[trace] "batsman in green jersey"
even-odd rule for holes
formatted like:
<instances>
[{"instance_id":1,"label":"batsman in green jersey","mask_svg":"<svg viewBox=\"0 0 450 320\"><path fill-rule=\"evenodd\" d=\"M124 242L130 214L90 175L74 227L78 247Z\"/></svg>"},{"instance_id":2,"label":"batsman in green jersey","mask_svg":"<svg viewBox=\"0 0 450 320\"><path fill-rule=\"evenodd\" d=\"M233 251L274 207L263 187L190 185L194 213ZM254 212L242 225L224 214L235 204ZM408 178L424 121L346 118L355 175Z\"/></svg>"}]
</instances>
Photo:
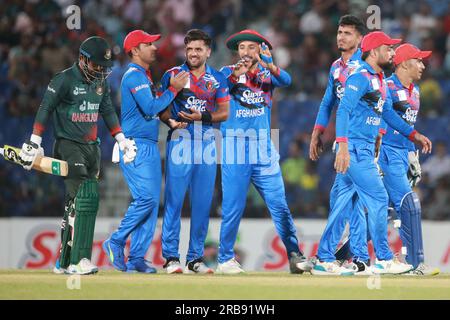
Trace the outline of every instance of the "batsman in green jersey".
<instances>
[{"instance_id":1,"label":"batsman in green jersey","mask_svg":"<svg viewBox=\"0 0 450 320\"><path fill-rule=\"evenodd\" d=\"M106 82L107 77L113 64L111 54L111 49L106 40L100 37L90 37L83 42L80 47L78 61L71 67L55 75L48 86L35 119L31 138L23 144L20 156L25 169L30 170L38 154L43 155L43 150L41 146L42 137L48 118L52 116L56 141L54 145L54 157L69 162L69 175L64 179L65 187L65 210L61 228L61 245L59 262L53 271L57 273L86 274L96 273L99 269L90 262L96 217L99 203L98 186L98 180L100 165L100 153L99 140L97 136L97 128L98 114L102 116L112 136L116 139L123 154L125 163L133 161L137 150L134 141L125 137L122 131L110 97L110 89Z\"/></svg>"}]
</instances>

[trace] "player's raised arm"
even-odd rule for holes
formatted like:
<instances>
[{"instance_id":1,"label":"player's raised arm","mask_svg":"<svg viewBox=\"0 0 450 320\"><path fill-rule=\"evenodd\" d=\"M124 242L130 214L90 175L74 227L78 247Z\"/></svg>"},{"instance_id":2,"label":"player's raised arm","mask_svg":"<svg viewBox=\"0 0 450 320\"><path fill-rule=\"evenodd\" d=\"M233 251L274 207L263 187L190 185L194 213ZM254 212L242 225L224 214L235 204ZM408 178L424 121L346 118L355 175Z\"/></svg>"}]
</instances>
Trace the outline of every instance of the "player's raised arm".
<instances>
[{"instance_id":1,"label":"player's raised arm","mask_svg":"<svg viewBox=\"0 0 450 320\"><path fill-rule=\"evenodd\" d=\"M259 45L259 53L255 55L256 60L265 68L269 70L272 76L272 82L275 87L285 87L289 86L292 82L291 76L284 70L275 65L273 59L272 55L270 51L271 47L264 42Z\"/></svg>"}]
</instances>

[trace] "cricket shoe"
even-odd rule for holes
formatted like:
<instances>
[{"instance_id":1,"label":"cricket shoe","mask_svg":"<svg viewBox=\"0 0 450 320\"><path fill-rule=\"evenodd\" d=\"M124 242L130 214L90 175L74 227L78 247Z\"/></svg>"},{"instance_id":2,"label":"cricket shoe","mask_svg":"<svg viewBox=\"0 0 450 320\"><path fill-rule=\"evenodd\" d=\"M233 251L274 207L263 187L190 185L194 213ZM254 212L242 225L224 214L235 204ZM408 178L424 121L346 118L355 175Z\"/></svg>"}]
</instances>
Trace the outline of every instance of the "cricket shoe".
<instances>
[{"instance_id":1,"label":"cricket shoe","mask_svg":"<svg viewBox=\"0 0 450 320\"><path fill-rule=\"evenodd\" d=\"M61 268L60 264L60 260L58 260L60 259L56 260L55 265L52 271L55 274L65 274L66 270L65 268Z\"/></svg>"},{"instance_id":2,"label":"cricket shoe","mask_svg":"<svg viewBox=\"0 0 450 320\"><path fill-rule=\"evenodd\" d=\"M185 274L213 274L214 270L208 267L204 262L202 258L198 258L187 263L185 268L184 271Z\"/></svg>"},{"instance_id":3,"label":"cricket shoe","mask_svg":"<svg viewBox=\"0 0 450 320\"><path fill-rule=\"evenodd\" d=\"M92 264L90 260L86 258L82 258L78 264L70 264L65 273L70 274L85 275L94 274L98 272L98 267Z\"/></svg>"},{"instance_id":4,"label":"cricket shoe","mask_svg":"<svg viewBox=\"0 0 450 320\"><path fill-rule=\"evenodd\" d=\"M242 268L240 264L234 258L231 259L223 263L219 263L216 270L217 273L226 274L237 274L246 272L242 269Z\"/></svg>"},{"instance_id":5,"label":"cricket shoe","mask_svg":"<svg viewBox=\"0 0 450 320\"><path fill-rule=\"evenodd\" d=\"M423 263L420 263L416 268L404 274L404 275L409 276L432 276L436 275L440 273L440 269L439 268L431 267Z\"/></svg>"},{"instance_id":6,"label":"cricket shoe","mask_svg":"<svg viewBox=\"0 0 450 320\"><path fill-rule=\"evenodd\" d=\"M117 270L122 271L126 271L127 267L125 263L124 250L123 246L120 246L114 243L109 239L108 239L103 242L102 247L102 248L109 260L112 266Z\"/></svg>"},{"instance_id":7,"label":"cricket shoe","mask_svg":"<svg viewBox=\"0 0 450 320\"><path fill-rule=\"evenodd\" d=\"M317 263L318 259L318 258L316 255L309 258L310 264L311 262L313 266Z\"/></svg>"},{"instance_id":8,"label":"cricket shoe","mask_svg":"<svg viewBox=\"0 0 450 320\"><path fill-rule=\"evenodd\" d=\"M402 274L407 272L413 269L413 266L402 262L396 258L389 260L380 260L376 259L376 261L372 268L372 272L375 274Z\"/></svg>"},{"instance_id":9,"label":"cricket shoe","mask_svg":"<svg viewBox=\"0 0 450 320\"><path fill-rule=\"evenodd\" d=\"M295 252L291 252L289 260L289 263L290 273L295 274L301 274L304 272L310 272L314 265L312 262L302 255L299 255L301 254Z\"/></svg>"},{"instance_id":10,"label":"cricket shoe","mask_svg":"<svg viewBox=\"0 0 450 320\"><path fill-rule=\"evenodd\" d=\"M328 262L322 262L319 260L317 260L316 263L310 272L314 275L323 276L350 276L354 275L355 271L354 270L345 268L341 266L340 265L338 261Z\"/></svg>"},{"instance_id":11,"label":"cricket shoe","mask_svg":"<svg viewBox=\"0 0 450 320\"><path fill-rule=\"evenodd\" d=\"M170 274L175 274L183 273L183 269L178 258L174 257L169 257L163 267L169 275Z\"/></svg>"},{"instance_id":12,"label":"cricket shoe","mask_svg":"<svg viewBox=\"0 0 450 320\"><path fill-rule=\"evenodd\" d=\"M355 273L356 276L367 276L374 275L374 273L372 271L372 269L369 262L366 263L366 262L355 259L352 263L352 268Z\"/></svg>"},{"instance_id":13,"label":"cricket shoe","mask_svg":"<svg viewBox=\"0 0 450 320\"><path fill-rule=\"evenodd\" d=\"M152 274L157 273L156 267L152 266L150 262L144 259L133 259L132 261L128 260L127 264L126 265L126 272L129 273L141 273Z\"/></svg>"}]
</instances>

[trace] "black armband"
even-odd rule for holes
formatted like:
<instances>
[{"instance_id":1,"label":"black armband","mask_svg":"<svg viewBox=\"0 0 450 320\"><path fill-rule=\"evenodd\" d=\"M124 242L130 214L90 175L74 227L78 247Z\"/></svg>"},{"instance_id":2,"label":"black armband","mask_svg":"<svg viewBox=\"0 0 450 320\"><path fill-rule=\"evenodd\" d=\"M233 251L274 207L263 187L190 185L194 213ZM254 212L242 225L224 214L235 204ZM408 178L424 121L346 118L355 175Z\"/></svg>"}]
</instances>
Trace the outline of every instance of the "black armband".
<instances>
[{"instance_id":1,"label":"black armband","mask_svg":"<svg viewBox=\"0 0 450 320\"><path fill-rule=\"evenodd\" d=\"M204 111L203 113L202 111L201 121L205 123L211 123L212 121L212 116L210 112L206 111Z\"/></svg>"}]
</instances>

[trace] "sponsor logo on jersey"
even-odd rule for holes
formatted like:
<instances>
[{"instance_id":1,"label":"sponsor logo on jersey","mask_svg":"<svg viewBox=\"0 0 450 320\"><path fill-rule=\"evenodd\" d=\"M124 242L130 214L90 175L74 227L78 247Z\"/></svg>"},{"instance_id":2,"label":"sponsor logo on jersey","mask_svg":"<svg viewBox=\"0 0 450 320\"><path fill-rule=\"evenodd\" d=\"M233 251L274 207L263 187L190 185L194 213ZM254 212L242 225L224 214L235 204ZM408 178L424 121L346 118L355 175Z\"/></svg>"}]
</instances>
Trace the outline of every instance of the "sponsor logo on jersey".
<instances>
[{"instance_id":1,"label":"sponsor logo on jersey","mask_svg":"<svg viewBox=\"0 0 450 320\"><path fill-rule=\"evenodd\" d=\"M96 89L96 93L99 95L102 95L104 91L103 87L102 86L98 86Z\"/></svg>"},{"instance_id":2,"label":"sponsor logo on jersey","mask_svg":"<svg viewBox=\"0 0 450 320\"><path fill-rule=\"evenodd\" d=\"M206 110L206 105L207 101L205 100L199 99L194 96L190 96L186 101L186 104L183 106L187 109L193 109L198 110L201 112L207 111Z\"/></svg>"},{"instance_id":3,"label":"sponsor logo on jersey","mask_svg":"<svg viewBox=\"0 0 450 320\"><path fill-rule=\"evenodd\" d=\"M402 118L406 120L408 123L413 124L415 123L417 118L418 110L411 109L410 107L408 108L407 108L405 112L402 116Z\"/></svg>"},{"instance_id":4,"label":"sponsor logo on jersey","mask_svg":"<svg viewBox=\"0 0 450 320\"><path fill-rule=\"evenodd\" d=\"M57 93L56 92L52 87L48 86L47 89L49 91L53 93Z\"/></svg>"},{"instance_id":5,"label":"sponsor logo on jersey","mask_svg":"<svg viewBox=\"0 0 450 320\"><path fill-rule=\"evenodd\" d=\"M79 110L82 112L85 112L86 110L91 111L100 109L99 108L100 103L94 103L83 101L83 103L79 106Z\"/></svg>"},{"instance_id":6,"label":"sponsor logo on jersey","mask_svg":"<svg viewBox=\"0 0 450 320\"><path fill-rule=\"evenodd\" d=\"M349 85L348 87L353 90L356 91L360 90L355 86L353 85Z\"/></svg>"},{"instance_id":7,"label":"sponsor logo on jersey","mask_svg":"<svg viewBox=\"0 0 450 320\"><path fill-rule=\"evenodd\" d=\"M240 100L245 103L250 104L257 104L262 103L265 101L263 96L262 95L263 92L262 91L258 92L254 92L251 90L245 90L242 95L243 95Z\"/></svg>"},{"instance_id":8,"label":"sponsor logo on jersey","mask_svg":"<svg viewBox=\"0 0 450 320\"><path fill-rule=\"evenodd\" d=\"M374 108L375 112L379 114L381 114L383 111L383 106L385 101L381 98L379 98L379 99L376 106Z\"/></svg>"},{"instance_id":9,"label":"sponsor logo on jersey","mask_svg":"<svg viewBox=\"0 0 450 320\"><path fill-rule=\"evenodd\" d=\"M336 95L338 99L342 99L342 98L344 94L344 89L345 89L340 83L338 86L337 84L336 91Z\"/></svg>"},{"instance_id":10,"label":"sponsor logo on jersey","mask_svg":"<svg viewBox=\"0 0 450 320\"><path fill-rule=\"evenodd\" d=\"M87 93L85 88L83 87L75 87L73 91L73 93L74 95L85 94Z\"/></svg>"},{"instance_id":11,"label":"sponsor logo on jersey","mask_svg":"<svg viewBox=\"0 0 450 320\"><path fill-rule=\"evenodd\" d=\"M149 84L142 84L136 87L131 89L131 90L133 93L137 93L140 90L146 88L150 88Z\"/></svg>"}]
</instances>

